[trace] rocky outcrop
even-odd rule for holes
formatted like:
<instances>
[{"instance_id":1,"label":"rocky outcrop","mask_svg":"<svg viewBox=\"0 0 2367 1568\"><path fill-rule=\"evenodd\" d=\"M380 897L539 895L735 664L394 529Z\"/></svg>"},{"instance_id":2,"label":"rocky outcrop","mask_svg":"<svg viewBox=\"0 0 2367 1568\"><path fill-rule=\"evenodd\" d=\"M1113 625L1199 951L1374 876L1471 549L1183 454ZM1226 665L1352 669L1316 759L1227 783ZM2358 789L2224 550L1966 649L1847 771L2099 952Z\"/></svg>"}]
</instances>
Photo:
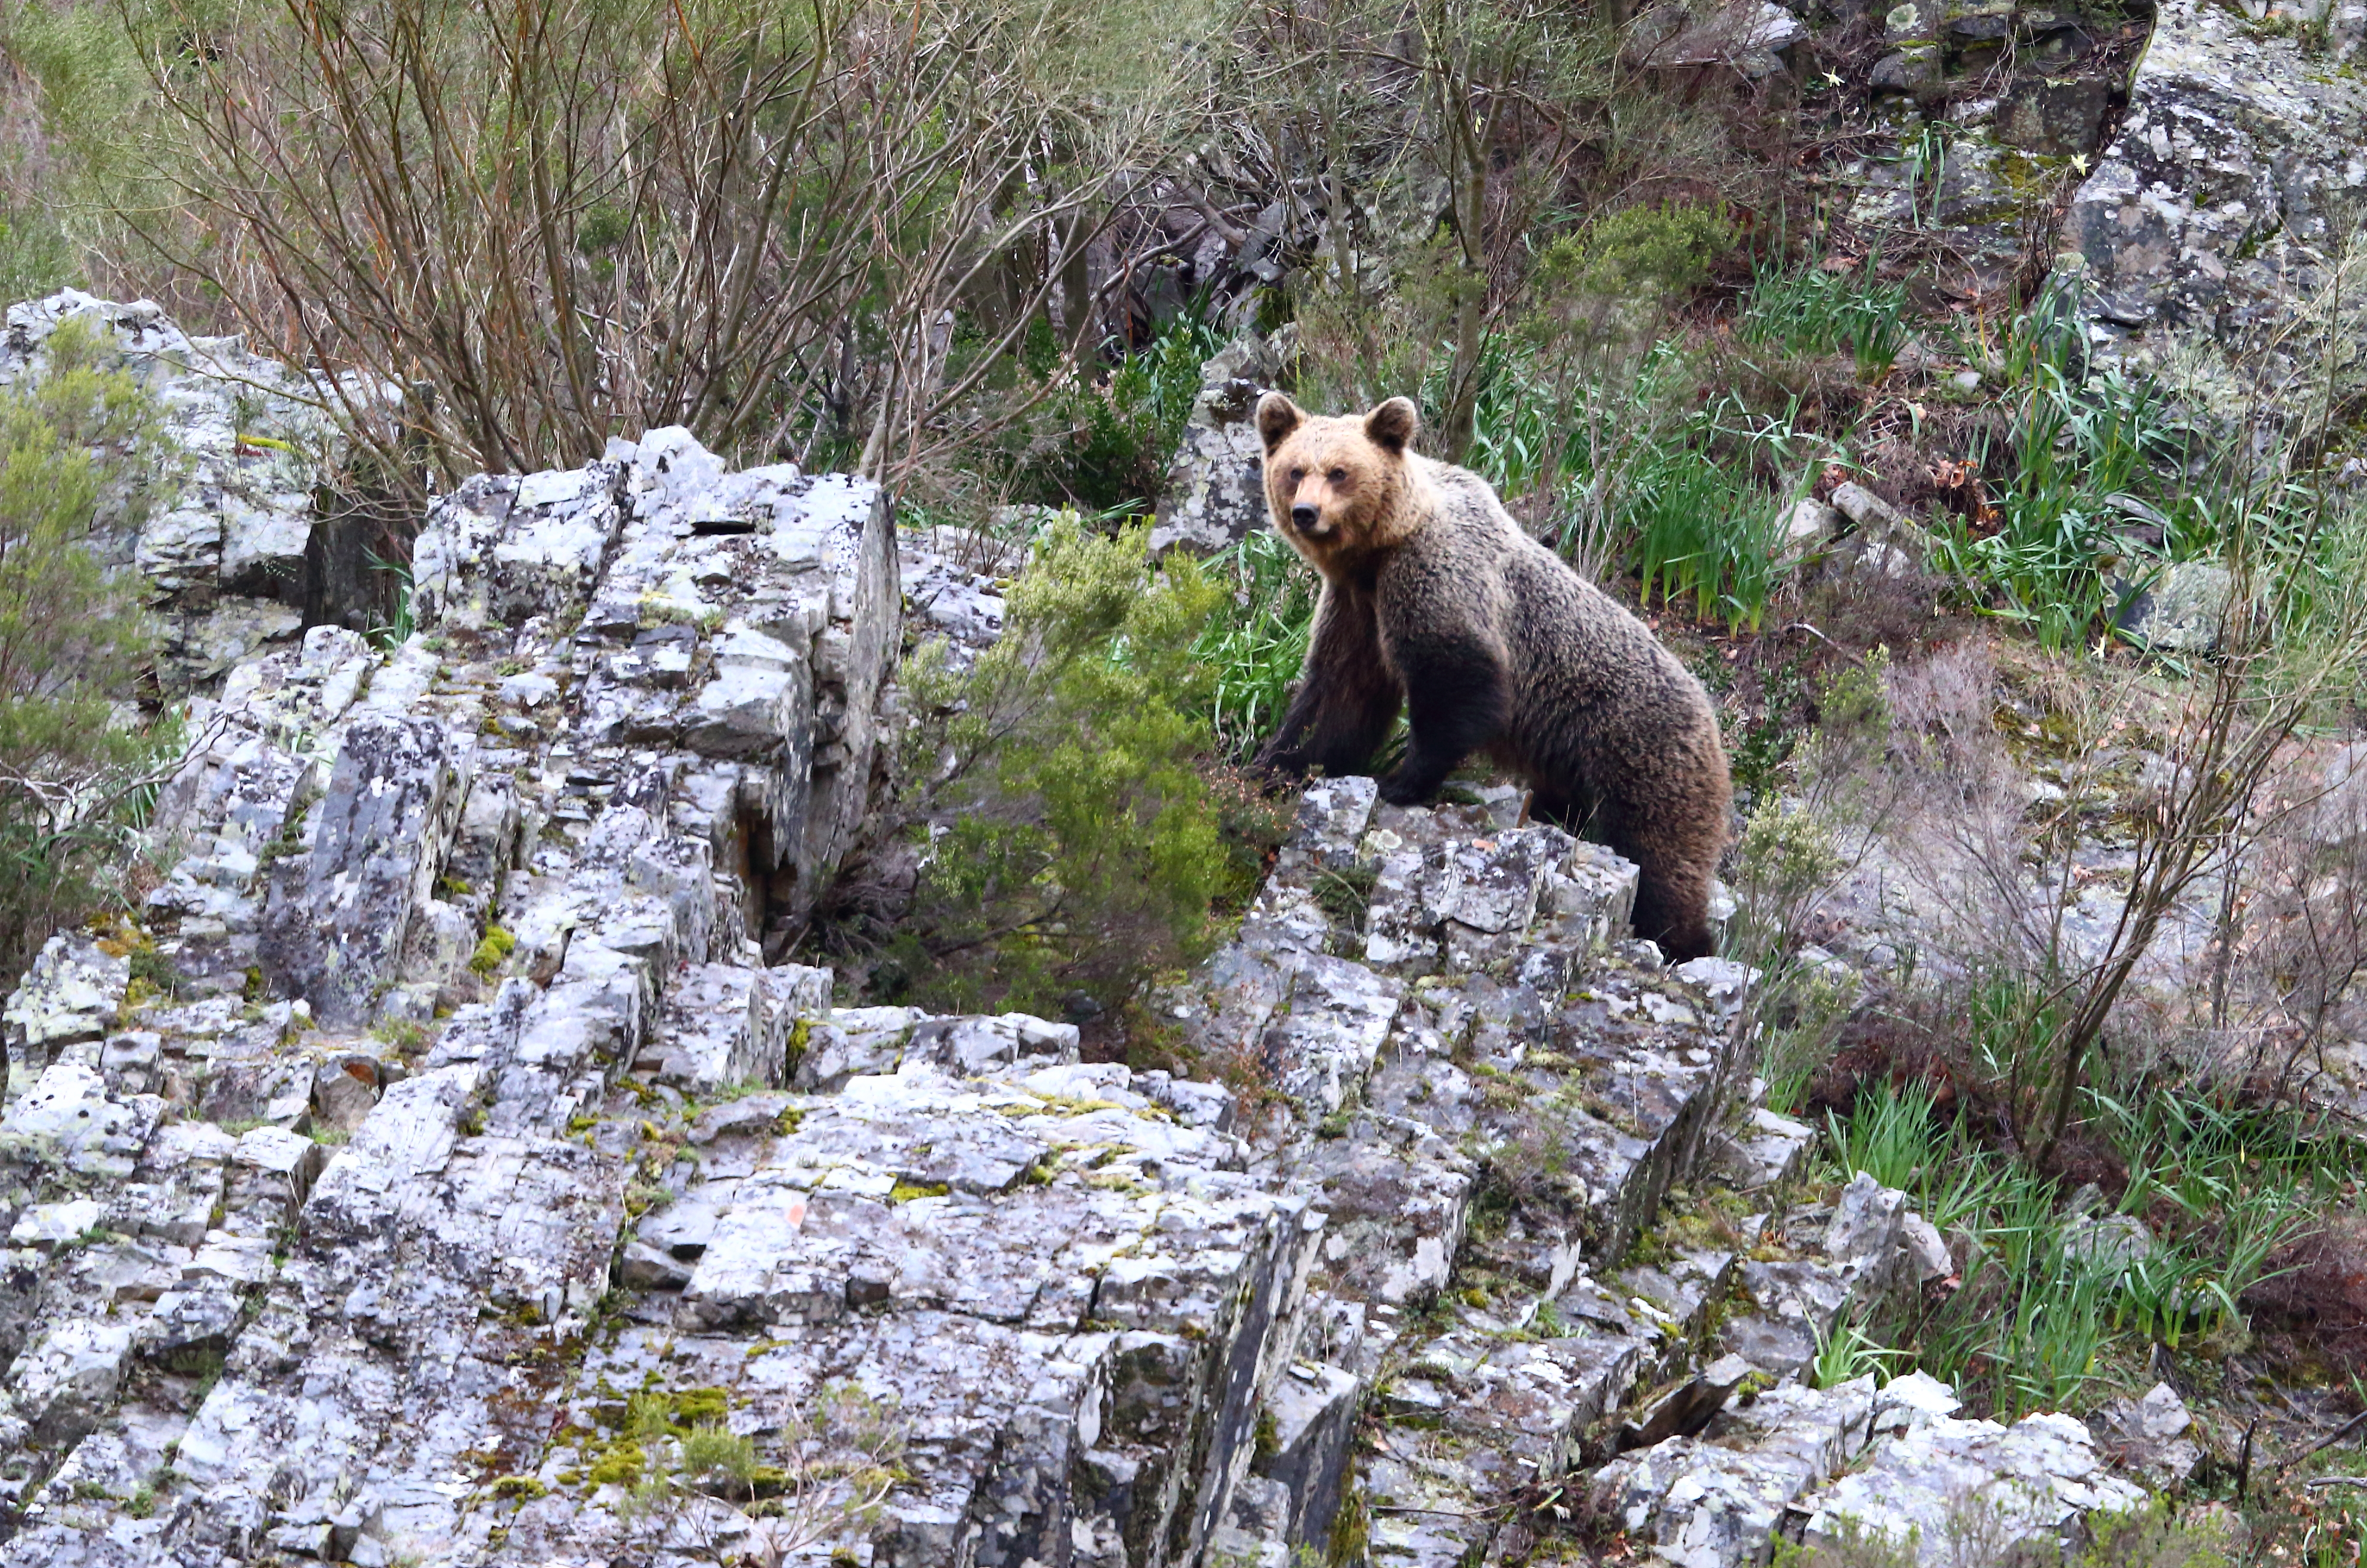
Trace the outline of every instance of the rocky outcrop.
<instances>
[{"instance_id":1,"label":"rocky outcrop","mask_svg":"<svg viewBox=\"0 0 2367 1568\"><path fill-rule=\"evenodd\" d=\"M2233 6L2165 0L2129 90L2127 115L2068 209L2064 234L2088 272L2090 333L2105 353L2161 372L2182 395L2212 414L2243 420L2265 412L2308 418L2350 406L2367 364L2367 264L2361 248L2367 232L2367 87L2352 66L2367 31L2367 9L2353 0L2310 0L2301 6Z\"/></svg>"},{"instance_id":2,"label":"rocky outcrop","mask_svg":"<svg viewBox=\"0 0 2367 1568\"><path fill-rule=\"evenodd\" d=\"M1202 388L1190 414L1159 502L1150 546L1155 554L1177 547L1200 556L1214 554L1266 525L1266 506L1263 484L1263 443L1254 427L1257 400L1283 378L1290 347L1287 336L1274 344L1252 333L1240 337L1202 367Z\"/></svg>"},{"instance_id":3,"label":"rocky outcrop","mask_svg":"<svg viewBox=\"0 0 2367 1568\"><path fill-rule=\"evenodd\" d=\"M1862 1176L1836 1190L1797 1185L1811 1131L1759 1105L1734 1020L1749 974L1723 960L1669 969L1627 931L1636 868L1523 816L1513 789L1421 811L1383 807L1369 778L1319 783L1233 942L1147 1000L1138 1043L1203 1074L1083 1062L1070 1024L835 1005L829 971L771 961L868 807L904 581L928 622L975 648L992 640L998 581L916 537L906 560L869 487L780 467L731 474L679 432L658 432L572 472L472 480L438 504L418 548L418 636L389 653L331 626L242 664L193 716L195 739L155 818L177 858L139 919L59 936L6 1007L15 1089L0 1130L0 1567L287 1562L1211 1565L1519 1560L1546 1530L1610 1528L1662 1562L1738 1566L1848 1516L1895 1534L1927 1526L1978 1472L2037 1485L2024 1533L2062 1535L2138 1494L2107 1467L2164 1455L2048 1416L2008 1428L1964 1420L1929 1378L1810 1386L1834 1337L1952 1266L1905 1196ZM2173 1437L2169 1411L2146 1407L2128 1430Z\"/></svg>"},{"instance_id":4,"label":"rocky outcrop","mask_svg":"<svg viewBox=\"0 0 2367 1568\"><path fill-rule=\"evenodd\" d=\"M293 374L276 362L247 353L238 338L190 337L152 302L115 303L69 289L44 299L9 306L0 349L0 386L41 374L51 361L51 339L63 322L77 322L155 400L171 458L139 497L115 497L93 536L111 566L136 571L144 581L164 632L157 673L167 696L206 688L266 647L289 644L307 623L334 618L356 592L365 546L359 525L321 513L319 499L346 449L335 418L341 403L362 409L392 404L393 394L353 379L334 388Z\"/></svg>"}]
</instances>

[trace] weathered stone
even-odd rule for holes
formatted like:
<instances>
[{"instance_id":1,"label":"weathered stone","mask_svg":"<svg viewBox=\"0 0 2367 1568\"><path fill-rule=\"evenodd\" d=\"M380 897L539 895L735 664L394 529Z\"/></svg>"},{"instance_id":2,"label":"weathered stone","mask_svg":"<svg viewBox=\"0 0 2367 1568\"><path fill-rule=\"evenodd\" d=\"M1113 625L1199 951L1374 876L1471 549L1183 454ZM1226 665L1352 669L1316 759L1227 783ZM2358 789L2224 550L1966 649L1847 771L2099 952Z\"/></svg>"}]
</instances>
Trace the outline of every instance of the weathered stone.
<instances>
[{"instance_id":1,"label":"weathered stone","mask_svg":"<svg viewBox=\"0 0 2367 1568\"><path fill-rule=\"evenodd\" d=\"M62 931L50 937L6 1002L0 1021L5 1021L6 1055L30 1070L49 1064L63 1047L102 1039L119 1010L129 981L128 960L107 953L84 932ZM0 1066L0 1089L9 1081L5 1066Z\"/></svg>"},{"instance_id":2,"label":"weathered stone","mask_svg":"<svg viewBox=\"0 0 2367 1568\"><path fill-rule=\"evenodd\" d=\"M1787 1383L1721 1416L1704 1438L1679 1437L1614 1461L1591 1478L1588 1496L1591 1510L1668 1562L1692 1568L1734 1568L1763 1560L1776 1525L1803 1495L1847 1463L1864 1442L1875 1400L1871 1375L1822 1392Z\"/></svg>"},{"instance_id":3,"label":"weathered stone","mask_svg":"<svg viewBox=\"0 0 2367 1568\"><path fill-rule=\"evenodd\" d=\"M2157 1247L2150 1230L2140 1217L2131 1214L2111 1214L2101 1216L2076 1216L2065 1225L2062 1247L2065 1258L2118 1269L2142 1261L2152 1255Z\"/></svg>"},{"instance_id":4,"label":"weathered stone","mask_svg":"<svg viewBox=\"0 0 2367 1568\"><path fill-rule=\"evenodd\" d=\"M1850 480L1836 486L1831 497L1831 506L1848 518L1853 525L1863 528L1886 529L1897 527L1906 521L1895 508L1870 491Z\"/></svg>"},{"instance_id":5,"label":"weathered stone","mask_svg":"<svg viewBox=\"0 0 2367 1568\"><path fill-rule=\"evenodd\" d=\"M1252 1471L1279 1486L1284 1512L1280 1539L1288 1549L1307 1547L1319 1553L1326 1549L1342 1497L1364 1389L1359 1380L1335 1367L1294 1362L1267 1395L1263 1406L1273 1428L1270 1439L1261 1440Z\"/></svg>"},{"instance_id":6,"label":"weathered stone","mask_svg":"<svg viewBox=\"0 0 2367 1568\"><path fill-rule=\"evenodd\" d=\"M157 676L169 695L208 686L233 666L300 630L307 598L339 609L357 586L307 556L317 517L314 497L348 445L333 411L396 403L394 391L360 377L305 377L246 350L238 339L191 337L152 302L119 303L70 289L10 307L0 347L0 386L39 372L51 361L51 338L68 321L87 330L104 363L126 371L155 401L164 439L177 458L142 495L144 521L119 496L104 497L93 541L108 562L140 572L163 626Z\"/></svg>"},{"instance_id":7,"label":"weathered stone","mask_svg":"<svg viewBox=\"0 0 2367 1568\"><path fill-rule=\"evenodd\" d=\"M602 461L580 469L516 476L477 476L436 502L413 548L413 614L422 625L473 628L523 624L532 616L583 613L606 552L613 548L629 513L620 497L624 477L621 465Z\"/></svg>"},{"instance_id":8,"label":"weathered stone","mask_svg":"<svg viewBox=\"0 0 2367 1568\"><path fill-rule=\"evenodd\" d=\"M1784 518L1780 553L1784 559L1804 560L1818 553L1840 535L1843 527L1843 516L1838 510L1808 496L1797 502Z\"/></svg>"},{"instance_id":9,"label":"weathered stone","mask_svg":"<svg viewBox=\"0 0 2367 1568\"><path fill-rule=\"evenodd\" d=\"M2217 649L2235 589L2233 574L2225 568L2201 561L2166 564L2147 577L2119 581L2116 585L2120 596L2114 615L2115 627L2154 651L2186 655L2205 654Z\"/></svg>"},{"instance_id":10,"label":"weathered stone","mask_svg":"<svg viewBox=\"0 0 2367 1568\"><path fill-rule=\"evenodd\" d=\"M2115 1398L2090 1415L2087 1423L2101 1452L2122 1472L2149 1488L2165 1491L2186 1483L2201 1462L2203 1450L2193 1438L2191 1416L2173 1387L2159 1382L2140 1399Z\"/></svg>"},{"instance_id":11,"label":"weathered stone","mask_svg":"<svg viewBox=\"0 0 2367 1568\"><path fill-rule=\"evenodd\" d=\"M54 1443L78 1437L92 1428L117 1391L134 1340L134 1325L126 1319L75 1318L60 1325L28 1348L10 1371L13 1393L37 1441Z\"/></svg>"},{"instance_id":12,"label":"weathered stone","mask_svg":"<svg viewBox=\"0 0 2367 1568\"><path fill-rule=\"evenodd\" d=\"M1997 135L2008 144L2043 154L2069 157L2092 155L2099 149L2102 126L2112 104L2112 84L2094 75L2078 75L2059 78L2033 73L2017 75L1997 114Z\"/></svg>"},{"instance_id":13,"label":"weathered stone","mask_svg":"<svg viewBox=\"0 0 2367 1568\"><path fill-rule=\"evenodd\" d=\"M14 1134L52 1152L69 1168L88 1177L120 1179L129 1175L162 1110L161 1102L152 1097L136 1097L126 1103L110 1099L97 1072L77 1064L62 1063L48 1067L0 1117L0 1134Z\"/></svg>"},{"instance_id":14,"label":"weathered stone","mask_svg":"<svg viewBox=\"0 0 2367 1568\"><path fill-rule=\"evenodd\" d=\"M1692 1436L1701 1431L1719 1414L1732 1393L1756 1369L1743 1358L1730 1355L1720 1359L1682 1382L1622 1427L1617 1442L1622 1450L1653 1447L1672 1438Z\"/></svg>"},{"instance_id":15,"label":"weathered stone","mask_svg":"<svg viewBox=\"0 0 2367 1568\"><path fill-rule=\"evenodd\" d=\"M1159 502L1150 547L1158 552L1179 547L1195 555L1211 555L1267 525L1267 508L1263 485L1263 442L1254 426L1254 408L1263 390L1273 388L1281 372L1280 359L1266 342L1253 334L1236 341L1202 367L1203 389L1196 399Z\"/></svg>"},{"instance_id":16,"label":"weathered stone","mask_svg":"<svg viewBox=\"0 0 2367 1568\"><path fill-rule=\"evenodd\" d=\"M2145 1502L2144 1490L2107 1474L2085 1426L2065 1415L2029 1415L2011 1427L1942 1416L1875 1443L1863 1464L1800 1505L1808 1515L1805 1540L1814 1547L1840 1540L1845 1519L1861 1530L1908 1547L1922 1563L1948 1563L1958 1540L1969 1536L2003 1555L2033 1548L2056 1554L2077 1545L2082 1522L2090 1512L2128 1512Z\"/></svg>"},{"instance_id":17,"label":"weathered stone","mask_svg":"<svg viewBox=\"0 0 2367 1568\"><path fill-rule=\"evenodd\" d=\"M311 853L297 874L275 881L261 953L266 975L283 993L305 998L324 1021L346 1025L366 1022L381 991L392 983L414 918L428 897L459 823L470 761L433 720L366 717L348 729L313 830Z\"/></svg>"},{"instance_id":18,"label":"weathered stone","mask_svg":"<svg viewBox=\"0 0 2367 1568\"><path fill-rule=\"evenodd\" d=\"M2253 23L2244 12L2191 0L2169 0L2159 6L2117 131L2067 212L2064 234L2085 265L2078 303L2101 354L2163 371L2193 410L2220 419L2248 423L2264 412L2295 421L2343 403L2366 370L2356 288L2338 291L2343 321L2335 322L2335 269L2367 206L2367 184L2357 153L2367 141L2367 92L2352 72L2327 69L2301 39ZM2079 286L2077 274L2057 272L2067 286Z\"/></svg>"}]
</instances>

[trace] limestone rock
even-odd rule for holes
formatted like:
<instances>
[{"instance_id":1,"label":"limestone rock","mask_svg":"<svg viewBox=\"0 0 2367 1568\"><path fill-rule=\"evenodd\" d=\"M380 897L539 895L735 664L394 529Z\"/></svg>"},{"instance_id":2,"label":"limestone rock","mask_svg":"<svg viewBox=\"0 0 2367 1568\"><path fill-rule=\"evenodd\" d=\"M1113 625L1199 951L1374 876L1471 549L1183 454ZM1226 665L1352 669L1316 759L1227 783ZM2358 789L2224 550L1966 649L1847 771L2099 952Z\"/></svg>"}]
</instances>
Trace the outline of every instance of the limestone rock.
<instances>
[{"instance_id":1,"label":"limestone rock","mask_svg":"<svg viewBox=\"0 0 2367 1568\"><path fill-rule=\"evenodd\" d=\"M1784 558L1796 560L1814 557L1840 535L1843 525L1842 515L1834 508L1809 497L1803 497L1786 515L1784 525L1781 552Z\"/></svg>"},{"instance_id":2,"label":"limestone rock","mask_svg":"<svg viewBox=\"0 0 2367 1568\"><path fill-rule=\"evenodd\" d=\"M0 1013L5 1028L6 1055L29 1066L47 1064L66 1047L96 1042L104 1036L121 1003L130 977L127 959L108 953L85 932L59 932L46 942ZM0 1089L8 1082L6 1066L0 1066Z\"/></svg>"},{"instance_id":3,"label":"limestone rock","mask_svg":"<svg viewBox=\"0 0 2367 1568\"><path fill-rule=\"evenodd\" d=\"M93 540L111 564L132 566L144 578L163 626L159 677L170 695L208 687L242 660L294 637L308 600L334 603L359 585L331 581L325 569L307 555L317 517L313 495L344 454L345 441L330 411L341 404L392 404L398 394L351 376L338 389L311 383L231 338L192 337L152 302L118 303L72 290L9 307L0 347L0 385L37 373L50 361L50 338L66 322L89 330L106 354L156 400L166 440L179 457L164 491L146 497L142 523L116 497L106 499Z\"/></svg>"},{"instance_id":4,"label":"limestone rock","mask_svg":"<svg viewBox=\"0 0 2367 1568\"><path fill-rule=\"evenodd\" d=\"M2194 1438L2191 1416L2177 1393L2166 1382L2158 1382L2140 1399L2115 1398L2090 1416L2087 1422L2101 1450L2124 1473L2151 1488L2165 1490L2186 1483L2203 1459L2203 1450Z\"/></svg>"},{"instance_id":5,"label":"limestone rock","mask_svg":"<svg viewBox=\"0 0 2367 1568\"><path fill-rule=\"evenodd\" d=\"M2353 288L2341 293L2342 322L2331 321L2333 267L2367 207L2367 177L2357 151L2367 142L2367 88L2351 71L2327 68L2298 39L2252 22L2244 12L2194 0L2166 0L2131 85L2125 118L2067 212L2064 233L2080 270L2057 275L2080 287L2081 312L2101 354L2170 372L2181 397L2205 415L2243 420L2262 400L2285 418L2307 418L2329 395L2338 405L2366 373Z\"/></svg>"},{"instance_id":6,"label":"limestone rock","mask_svg":"<svg viewBox=\"0 0 2367 1568\"><path fill-rule=\"evenodd\" d=\"M2214 564L2190 561L2168 564L2147 578L2119 581L2120 601L2113 622L2119 629L2146 647L2161 652L2188 655L2210 653L2218 648L2234 591L2234 577L2227 569Z\"/></svg>"},{"instance_id":7,"label":"limestone rock","mask_svg":"<svg viewBox=\"0 0 2367 1568\"><path fill-rule=\"evenodd\" d=\"M1150 547L1155 553L1179 547L1197 556L1211 555L1267 525L1267 508L1263 484L1263 443L1255 429L1254 412L1261 394L1275 386L1283 369L1282 357L1271 344L1252 333L1237 340L1202 367L1203 388L1195 403L1158 504Z\"/></svg>"},{"instance_id":8,"label":"limestone rock","mask_svg":"<svg viewBox=\"0 0 2367 1568\"><path fill-rule=\"evenodd\" d=\"M1863 1467L1839 1479L1800 1506L1808 1513L1805 1540L1813 1546L1840 1540L1844 1522L1916 1551L1920 1562L1947 1563L1956 1537L1968 1531L2000 1553L2033 1548L2055 1553L2077 1544L2080 1525L2090 1512L2126 1512L2145 1502L2144 1490L2108 1474L2085 1427L2067 1416L2039 1413L2009 1427L1942 1416L1875 1444Z\"/></svg>"}]
</instances>

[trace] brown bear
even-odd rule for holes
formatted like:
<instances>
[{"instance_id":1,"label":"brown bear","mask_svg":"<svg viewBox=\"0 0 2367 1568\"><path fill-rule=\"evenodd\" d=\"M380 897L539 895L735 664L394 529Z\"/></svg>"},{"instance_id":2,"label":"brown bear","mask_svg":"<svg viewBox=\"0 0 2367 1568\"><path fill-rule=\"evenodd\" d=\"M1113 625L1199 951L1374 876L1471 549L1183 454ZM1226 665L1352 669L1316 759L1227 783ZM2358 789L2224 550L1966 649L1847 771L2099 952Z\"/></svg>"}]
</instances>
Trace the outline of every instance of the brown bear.
<instances>
[{"instance_id":1,"label":"brown bear","mask_svg":"<svg viewBox=\"0 0 2367 1568\"><path fill-rule=\"evenodd\" d=\"M1389 399L1363 417L1308 417L1282 393L1267 392L1256 410L1274 526L1323 577L1313 634L1297 695L1258 761L1283 773L1359 773L1406 705L1410 736L1402 763L1379 784L1383 799L1400 806L1428 801L1467 754L1481 750L1529 784L1535 818L1597 836L1641 868L1634 927L1678 962L1712 952L1708 890L1728 832L1730 778L1714 712L1701 685L1640 622L1520 528L1478 476L1411 451L1419 417L1410 400Z\"/></svg>"}]
</instances>

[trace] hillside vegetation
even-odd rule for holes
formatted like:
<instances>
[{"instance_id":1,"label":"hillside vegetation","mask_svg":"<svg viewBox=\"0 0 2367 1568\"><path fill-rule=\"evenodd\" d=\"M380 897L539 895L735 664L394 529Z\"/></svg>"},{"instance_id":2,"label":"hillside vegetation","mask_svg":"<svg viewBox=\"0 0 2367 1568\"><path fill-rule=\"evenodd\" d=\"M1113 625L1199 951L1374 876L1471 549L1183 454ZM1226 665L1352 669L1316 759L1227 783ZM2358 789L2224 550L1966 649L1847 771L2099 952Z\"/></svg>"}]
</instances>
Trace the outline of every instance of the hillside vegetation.
<instances>
[{"instance_id":1,"label":"hillside vegetation","mask_svg":"<svg viewBox=\"0 0 2367 1568\"><path fill-rule=\"evenodd\" d=\"M402 518L470 475L570 467L671 423L736 461L858 470L888 487L903 525L953 531L1010 579L1005 640L976 659L928 645L906 660L897 800L796 947L875 1001L1066 1015L1105 1058L1230 1074L1250 1100L1273 1091L1242 1065L1178 1060L1145 988L1209 953L1254 892L1288 818L1240 770L1280 712L1306 647L1314 584L1274 538L1255 534L1206 560L1154 559L1145 538L1214 354L1253 335L1310 409L1416 396L1429 451L1486 476L1523 525L1649 619L1718 701L1738 800L1726 952L1757 971L1740 1019L1773 1106L1825 1131L1821 1181L1864 1172L1911 1193L1961 1264L1898 1320L1852 1324L1819 1356L1819 1379L1928 1370L1984 1415L2086 1408L2171 1379L2205 1416L2212 1457L2173 1507L2094 1562L2357 1563L2367 1530L2342 1477L2367 1468L2367 1220L2358 1210L2367 1096L2367 782L2360 773L2367 570L2353 242L2296 298L2330 326L2322 363L2222 396L2106 349L2088 267L2057 253L2064 213L2115 124L2150 17L2097 0L1999 55L1964 31L1901 80L1898 17L1833 3L1766 37L1756 8L1501 0L755 4L740 0L0 0L0 295L72 288L164 303L186 327L348 377L318 384L348 438L328 488ZM142 390L97 365L65 364L0 398L0 963L12 976L57 926L131 914L153 874L132 840L176 714L144 674L156 642L108 547L164 464ZM2069 75L2104 86L2078 135L1971 164L1968 104Z\"/></svg>"}]
</instances>

